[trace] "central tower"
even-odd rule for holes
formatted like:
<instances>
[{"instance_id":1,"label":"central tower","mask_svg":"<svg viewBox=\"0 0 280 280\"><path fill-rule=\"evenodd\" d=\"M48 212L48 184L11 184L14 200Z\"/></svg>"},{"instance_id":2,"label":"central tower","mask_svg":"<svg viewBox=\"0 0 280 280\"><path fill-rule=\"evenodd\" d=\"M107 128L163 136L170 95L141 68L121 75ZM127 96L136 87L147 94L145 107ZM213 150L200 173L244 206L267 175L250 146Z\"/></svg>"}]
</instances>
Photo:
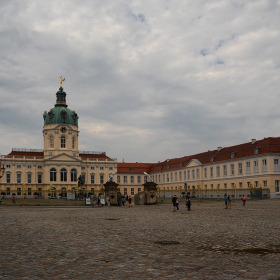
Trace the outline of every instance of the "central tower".
<instances>
[{"instance_id":1,"label":"central tower","mask_svg":"<svg viewBox=\"0 0 280 280\"><path fill-rule=\"evenodd\" d=\"M79 134L78 127L78 114L74 110L70 110L66 102L66 92L63 90L62 83L66 79L61 77L60 78L60 87L56 95L56 102L53 109L52 107L48 112L45 110L43 115L44 121L43 133L44 139L44 157L50 157L64 153L75 157L79 156L78 139Z\"/></svg>"}]
</instances>

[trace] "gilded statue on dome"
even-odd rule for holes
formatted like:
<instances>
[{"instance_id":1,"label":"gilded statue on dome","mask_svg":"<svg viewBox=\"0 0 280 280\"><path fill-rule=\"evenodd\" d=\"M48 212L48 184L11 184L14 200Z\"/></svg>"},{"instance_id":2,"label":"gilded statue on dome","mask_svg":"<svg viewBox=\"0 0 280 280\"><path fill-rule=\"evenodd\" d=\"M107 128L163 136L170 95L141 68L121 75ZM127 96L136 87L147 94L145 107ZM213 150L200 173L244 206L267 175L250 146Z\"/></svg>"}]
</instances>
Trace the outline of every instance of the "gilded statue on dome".
<instances>
[{"instance_id":1,"label":"gilded statue on dome","mask_svg":"<svg viewBox=\"0 0 280 280\"><path fill-rule=\"evenodd\" d=\"M60 79L60 87L63 88L62 85L62 84L65 80L65 78L61 76L59 77Z\"/></svg>"}]
</instances>

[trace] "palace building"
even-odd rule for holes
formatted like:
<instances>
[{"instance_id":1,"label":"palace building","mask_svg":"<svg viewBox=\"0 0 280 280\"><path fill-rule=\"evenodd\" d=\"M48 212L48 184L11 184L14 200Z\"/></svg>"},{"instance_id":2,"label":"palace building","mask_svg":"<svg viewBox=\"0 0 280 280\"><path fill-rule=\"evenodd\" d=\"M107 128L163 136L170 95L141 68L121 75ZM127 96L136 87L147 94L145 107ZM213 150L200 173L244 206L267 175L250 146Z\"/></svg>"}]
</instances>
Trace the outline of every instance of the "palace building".
<instances>
[{"instance_id":1,"label":"palace building","mask_svg":"<svg viewBox=\"0 0 280 280\"><path fill-rule=\"evenodd\" d=\"M78 113L69 109L66 100L66 93L63 89L61 79L61 84L56 96L56 102L53 108L43 114L44 125L43 130L43 150L13 148L9 155L1 155L1 163L5 168L4 176L0 180L0 193L8 197L13 195L17 197L66 198L67 193L86 194L102 192L104 183L108 182L110 174L115 174L114 181L119 184L119 191L125 195L135 195L143 191L143 184L150 180L158 184L158 197L169 197L174 193L179 195L184 194L202 198L222 197L225 192L230 194L237 198L244 194L249 197L254 195L263 197L280 198L279 184L280 178L280 137L270 137L259 140L253 139L249 142L229 147L218 147L217 149L193 155L170 159L156 163L133 163L119 162L115 159L107 156L105 152L79 151L79 138ZM78 179L80 175L84 182L83 186L78 186ZM143 173L149 173L150 179Z\"/></svg>"}]
</instances>

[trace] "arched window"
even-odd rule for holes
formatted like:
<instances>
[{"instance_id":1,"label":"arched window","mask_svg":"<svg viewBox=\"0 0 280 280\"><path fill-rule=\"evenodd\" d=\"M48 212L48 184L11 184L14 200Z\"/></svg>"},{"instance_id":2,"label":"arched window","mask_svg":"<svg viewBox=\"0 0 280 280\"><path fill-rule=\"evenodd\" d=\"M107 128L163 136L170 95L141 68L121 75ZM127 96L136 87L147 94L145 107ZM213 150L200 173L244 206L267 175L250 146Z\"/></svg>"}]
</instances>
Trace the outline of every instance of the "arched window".
<instances>
[{"instance_id":1,"label":"arched window","mask_svg":"<svg viewBox=\"0 0 280 280\"><path fill-rule=\"evenodd\" d=\"M71 182L76 182L77 180L77 171L74 167L72 170L71 168Z\"/></svg>"},{"instance_id":2,"label":"arched window","mask_svg":"<svg viewBox=\"0 0 280 280\"><path fill-rule=\"evenodd\" d=\"M55 168L51 168L50 173L50 181L56 181L56 169Z\"/></svg>"},{"instance_id":3,"label":"arched window","mask_svg":"<svg viewBox=\"0 0 280 280\"><path fill-rule=\"evenodd\" d=\"M53 136L50 136L49 140L50 142L50 148L54 148L54 140Z\"/></svg>"},{"instance_id":4,"label":"arched window","mask_svg":"<svg viewBox=\"0 0 280 280\"><path fill-rule=\"evenodd\" d=\"M64 186L61 190L60 196L62 197L60 198L66 198L67 196L67 192L65 187Z\"/></svg>"},{"instance_id":5,"label":"arched window","mask_svg":"<svg viewBox=\"0 0 280 280\"><path fill-rule=\"evenodd\" d=\"M56 188L54 187L53 187L50 192L52 198L53 196L55 198L57 196L56 192Z\"/></svg>"},{"instance_id":6,"label":"arched window","mask_svg":"<svg viewBox=\"0 0 280 280\"><path fill-rule=\"evenodd\" d=\"M61 138L61 148L65 148L66 146L66 139L63 135Z\"/></svg>"},{"instance_id":7,"label":"arched window","mask_svg":"<svg viewBox=\"0 0 280 280\"><path fill-rule=\"evenodd\" d=\"M75 149L75 138L73 136L72 141L72 149Z\"/></svg>"},{"instance_id":8,"label":"arched window","mask_svg":"<svg viewBox=\"0 0 280 280\"><path fill-rule=\"evenodd\" d=\"M60 172L61 178L62 183L63 181L67 181L67 170L64 168L62 168Z\"/></svg>"}]
</instances>

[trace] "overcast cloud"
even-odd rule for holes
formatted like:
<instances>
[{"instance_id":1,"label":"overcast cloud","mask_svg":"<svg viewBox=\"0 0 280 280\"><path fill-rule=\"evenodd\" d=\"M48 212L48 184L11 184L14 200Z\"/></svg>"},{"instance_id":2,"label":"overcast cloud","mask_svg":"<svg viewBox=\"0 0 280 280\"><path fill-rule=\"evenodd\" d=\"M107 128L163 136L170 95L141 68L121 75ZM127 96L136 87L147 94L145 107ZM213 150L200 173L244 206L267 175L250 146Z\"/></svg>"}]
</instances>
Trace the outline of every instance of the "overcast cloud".
<instances>
[{"instance_id":1,"label":"overcast cloud","mask_svg":"<svg viewBox=\"0 0 280 280\"><path fill-rule=\"evenodd\" d=\"M275 137L280 135L279 109L280 79L280 0L247 0L233 1L213 0L173 1L155 0L151 1L123 0L94 1L88 0L75 1L0 0L0 118L1 154L8 154L12 148L43 148L43 112L53 107L59 85L59 76L65 76L64 90L67 94L68 107L79 114L79 150L104 151L111 157L133 162L155 162L237 144L247 142L254 138Z\"/></svg>"}]
</instances>

